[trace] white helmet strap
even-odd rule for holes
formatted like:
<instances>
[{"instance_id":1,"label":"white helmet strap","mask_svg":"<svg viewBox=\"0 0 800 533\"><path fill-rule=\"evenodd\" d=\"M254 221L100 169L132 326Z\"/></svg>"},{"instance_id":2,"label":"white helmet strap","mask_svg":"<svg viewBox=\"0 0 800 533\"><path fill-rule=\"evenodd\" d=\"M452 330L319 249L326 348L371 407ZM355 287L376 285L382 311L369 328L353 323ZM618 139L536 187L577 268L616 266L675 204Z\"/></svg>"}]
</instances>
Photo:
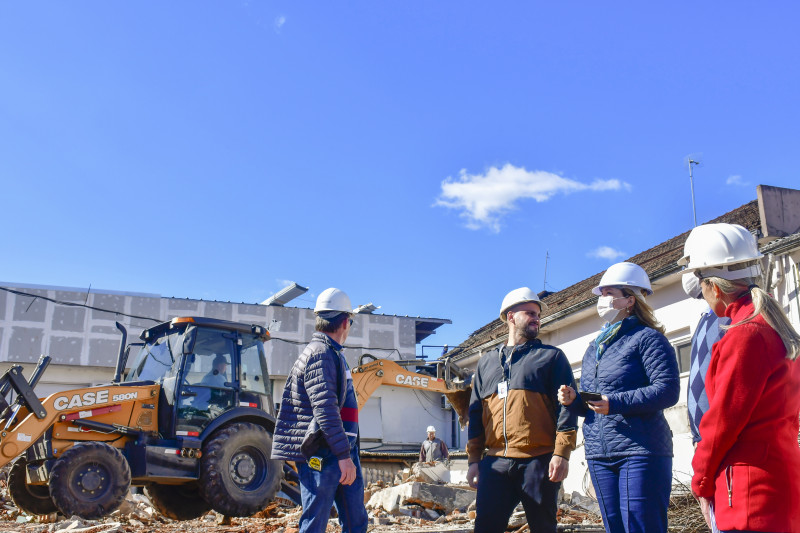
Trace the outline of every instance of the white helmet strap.
<instances>
[{"instance_id":1,"label":"white helmet strap","mask_svg":"<svg viewBox=\"0 0 800 533\"><path fill-rule=\"evenodd\" d=\"M701 278L716 277L728 280L734 280L746 278L753 278L761 275L761 268L759 264L756 264L749 267L732 270L729 268L737 265L731 265L719 268L698 268L697 271L699 273Z\"/></svg>"}]
</instances>

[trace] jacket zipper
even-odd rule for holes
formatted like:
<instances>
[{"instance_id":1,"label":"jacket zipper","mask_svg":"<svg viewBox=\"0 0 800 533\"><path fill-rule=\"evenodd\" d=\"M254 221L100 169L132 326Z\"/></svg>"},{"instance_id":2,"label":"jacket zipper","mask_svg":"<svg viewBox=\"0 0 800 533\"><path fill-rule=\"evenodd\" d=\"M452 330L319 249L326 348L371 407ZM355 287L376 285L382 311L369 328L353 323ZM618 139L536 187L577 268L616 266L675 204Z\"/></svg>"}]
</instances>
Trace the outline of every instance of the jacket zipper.
<instances>
[{"instance_id":1,"label":"jacket zipper","mask_svg":"<svg viewBox=\"0 0 800 533\"><path fill-rule=\"evenodd\" d=\"M604 436L604 422L600 415L596 413L595 415L597 419L600 431L600 439L603 455L607 455L606 443ZM598 370L599 368L599 360L597 360L595 366L595 386L596 392L599 392L600 387L599 386Z\"/></svg>"},{"instance_id":2,"label":"jacket zipper","mask_svg":"<svg viewBox=\"0 0 800 533\"><path fill-rule=\"evenodd\" d=\"M728 503L729 507L732 507L732 495L733 483L732 470L732 466L727 466L726 468L725 475L728 494Z\"/></svg>"},{"instance_id":3,"label":"jacket zipper","mask_svg":"<svg viewBox=\"0 0 800 533\"><path fill-rule=\"evenodd\" d=\"M507 395L503 400L504 401L503 416L503 435L505 444L503 457L506 457L508 449L508 441L506 429L507 407Z\"/></svg>"},{"instance_id":4,"label":"jacket zipper","mask_svg":"<svg viewBox=\"0 0 800 533\"><path fill-rule=\"evenodd\" d=\"M501 369L506 386L506 394L503 400L503 428L504 450L503 457L507 457L508 448L507 425L507 401L510 385L510 371L513 360L513 356L516 350L516 345L511 351L508 357L508 376L505 375L505 369L502 363L502 358L501 361ZM502 355L502 348L499 349Z\"/></svg>"}]
</instances>

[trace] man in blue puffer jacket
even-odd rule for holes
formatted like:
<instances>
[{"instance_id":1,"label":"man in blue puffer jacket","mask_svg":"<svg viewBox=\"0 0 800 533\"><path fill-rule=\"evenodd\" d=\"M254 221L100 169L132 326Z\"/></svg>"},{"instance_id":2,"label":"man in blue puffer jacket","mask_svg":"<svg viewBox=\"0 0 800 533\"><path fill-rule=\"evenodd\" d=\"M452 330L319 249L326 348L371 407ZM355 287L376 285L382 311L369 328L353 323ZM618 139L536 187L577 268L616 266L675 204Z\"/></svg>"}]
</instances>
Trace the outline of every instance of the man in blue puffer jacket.
<instances>
[{"instance_id":1,"label":"man in blue puffer jacket","mask_svg":"<svg viewBox=\"0 0 800 533\"><path fill-rule=\"evenodd\" d=\"M316 332L294 365L284 389L273 441L272 458L294 461L297 465L301 491L302 509L299 526L300 533L323 533L327 526L331 508L335 505L343 533L366 533L368 519L364 504L364 488L359 459L358 434L358 406L349 369L341 352L353 322L349 297L339 289L331 288L322 292L316 302Z\"/></svg>"},{"instance_id":2,"label":"man in blue puffer jacket","mask_svg":"<svg viewBox=\"0 0 800 533\"><path fill-rule=\"evenodd\" d=\"M583 430L585 441L585 454L606 530L610 533L667 533L667 510L671 488L673 451L671 431L662 411L678 402L680 387L676 356L645 297L652 293L648 276L642 268L632 263L618 263L607 270L594 292L600 295L597 306L598 314L607 321L584 355L580 384L581 390L598 394L600 399L581 398L571 387L562 386L557 398L566 406L576 400L585 406Z\"/></svg>"}]
</instances>

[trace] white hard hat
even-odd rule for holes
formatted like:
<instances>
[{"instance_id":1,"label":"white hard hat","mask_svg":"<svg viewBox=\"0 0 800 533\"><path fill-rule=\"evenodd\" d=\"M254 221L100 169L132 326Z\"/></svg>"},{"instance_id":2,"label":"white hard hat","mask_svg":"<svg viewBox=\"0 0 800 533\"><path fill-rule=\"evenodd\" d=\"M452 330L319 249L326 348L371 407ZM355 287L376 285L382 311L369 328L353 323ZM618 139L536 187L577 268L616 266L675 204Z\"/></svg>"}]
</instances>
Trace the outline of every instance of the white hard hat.
<instances>
[{"instance_id":1,"label":"white hard hat","mask_svg":"<svg viewBox=\"0 0 800 533\"><path fill-rule=\"evenodd\" d=\"M509 309L514 306L523 303L530 302L534 302L538 304L541 310L545 310L548 308L540 299L536 293L527 287L521 287L510 292L505 296L502 302L500 312L500 318L503 322L507 322L506 314Z\"/></svg>"},{"instance_id":2,"label":"white hard hat","mask_svg":"<svg viewBox=\"0 0 800 533\"><path fill-rule=\"evenodd\" d=\"M732 224L719 223L702 225L693 229L685 243L683 257L678 261L679 265L686 266L686 271L695 271L700 270L704 277L716 276L725 279L732 280L758 276L762 272L759 264L753 265L748 268L738 269L731 269L730 266L759 259L764 256L759 252L755 237L743 226Z\"/></svg>"},{"instance_id":3,"label":"white hard hat","mask_svg":"<svg viewBox=\"0 0 800 533\"><path fill-rule=\"evenodd\" d=\"M426 431L435 433L436 431L435 427L431 425L429 426L428 426Z\"/></svg>"},{"instance_id":4,"label":"white hard hat","mask_svg":"<svg viewBox=\"0 0 800 533\"><path fill-rule=\"evenodd\" d=\"M613 265L608 268L603 275L598 285L592 289L593 294L600 295L602 287L625 287L642 289L649 295L653 294L649 278L647 274L642 267L633 263L625 262L621 262Z\"/></svg>"},{"instance_id":5,"label":"white hard hat","mask_svg":"<svg viewBox=\"0 0 800 533\"><path fill-rule=\"evenodd\" d=\"M353 312L350 300L346 293L336 288L328 288L319 295L316 301L314 312L318 314L322 312L330 311L350 313Z\"/></svg>"}]
</instances>

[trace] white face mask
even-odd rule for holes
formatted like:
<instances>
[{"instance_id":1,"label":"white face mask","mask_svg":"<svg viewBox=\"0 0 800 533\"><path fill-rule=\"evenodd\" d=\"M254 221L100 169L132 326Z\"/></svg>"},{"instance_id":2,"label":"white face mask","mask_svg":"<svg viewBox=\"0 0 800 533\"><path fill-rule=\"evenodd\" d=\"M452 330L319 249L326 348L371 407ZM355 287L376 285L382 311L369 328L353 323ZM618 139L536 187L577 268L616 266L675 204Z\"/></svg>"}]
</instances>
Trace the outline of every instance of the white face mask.
<instances>
[{"instance_id":1,"label":"white face mask","mask_svg":"<svg viewBox=\"0 0 800 533\"><path fill-rule=\"evenodd\" d=\"M613 307L613 302L617 299L622 299L628 297L613 298L615 297L608 295L610 296L600 296L597 303L597 311L600 317L609 322L612 322L615 317L622 311Z\"/></svg>"},{"instance_id":2,"label":"white face mask","mask_svg":"<svg viewBox=\"0 0 800 533\"><path fill-rule=\"evenodd\" d=\"M684 273L682 277L682 282L683 288L685 292L689 297L697 299L702 298L702 291L700 283L700 279L696 276L694 272Z\"/></svg>"}]
</instances>

